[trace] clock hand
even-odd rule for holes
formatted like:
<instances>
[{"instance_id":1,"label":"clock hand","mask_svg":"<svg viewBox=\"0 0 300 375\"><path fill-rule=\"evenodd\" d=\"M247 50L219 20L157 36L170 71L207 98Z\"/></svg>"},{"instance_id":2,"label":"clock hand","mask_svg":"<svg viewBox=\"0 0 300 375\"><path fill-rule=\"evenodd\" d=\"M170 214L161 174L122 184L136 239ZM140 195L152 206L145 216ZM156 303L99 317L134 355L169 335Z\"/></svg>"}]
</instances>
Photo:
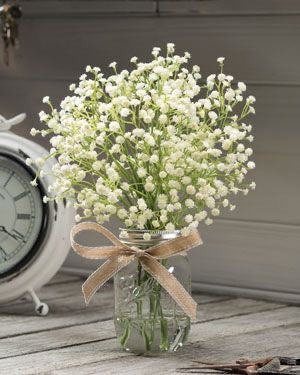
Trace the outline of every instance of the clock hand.
<instances>
[{"instance_id":1,"label":"clock hand","mask_svg":"<svg viewBox=\"0 0 300 375\"><path fill-rule=\"evenodd\" d=\"M20 236L13 234L7 231L5 227L4 226L0 226L0 232L4 232L5 233L16 240L18 240L16 241L23 239Z\"/></svg>"},{"instance_id":2,"label":"clock hand","mask_svg":"<svg viewBox=\"0 0 300 375\"><path fill-rule=\"evenodd\" d=\"M0 246L0 254L1 252L4 258L4 260L7 260L8 253L7 255L6 251L1 247L3 246Z\"/></svg>"},{"instance_id":3,"label":"clock hand","mask_svg":"<svg viewBox=\"0 0 300 375\"><path fill-rule=\"evenodd\" d=\"M4 232L8 234L9 234L4 226L1 225L0 228L0 232Z\"/></svg>"}]
</instances>

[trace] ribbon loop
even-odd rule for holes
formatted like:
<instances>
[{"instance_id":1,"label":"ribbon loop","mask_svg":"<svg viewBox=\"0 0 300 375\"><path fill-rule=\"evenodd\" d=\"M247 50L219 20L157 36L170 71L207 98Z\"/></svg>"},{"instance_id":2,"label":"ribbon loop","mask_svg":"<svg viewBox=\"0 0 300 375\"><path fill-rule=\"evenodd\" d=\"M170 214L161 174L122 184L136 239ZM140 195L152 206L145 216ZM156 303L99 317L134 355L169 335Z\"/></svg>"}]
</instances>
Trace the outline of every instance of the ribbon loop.
<instances>
[{"instance_id":1,"label":"ribbon loop","mask_svg":"<svg viewBox=\"0 0 300 375\"><path fill-rule=\"evenodd\" d=\"M89 222L83 222L73 227L70 234L71 245L75 252L84 257L92 259L106 259L108 260L93 273L89 277L83 285L82 288L86 303L88 304L95 292L107 281L136 258L139 260L142 266L152 277L156 279L188 316L195 320L197 304L190 295L180 283L158 260L165 259L193 248L203 243L198 232L195 230L185 237L180 237L160 243L145 250L142 250L135 246L129 247L123 243L107 229L97 223ZM115 246L90 247L81 245L74 240L75 236L82 231L87 230L94 231L103 235L112 242Z\"/></svg>"}]
</instances>

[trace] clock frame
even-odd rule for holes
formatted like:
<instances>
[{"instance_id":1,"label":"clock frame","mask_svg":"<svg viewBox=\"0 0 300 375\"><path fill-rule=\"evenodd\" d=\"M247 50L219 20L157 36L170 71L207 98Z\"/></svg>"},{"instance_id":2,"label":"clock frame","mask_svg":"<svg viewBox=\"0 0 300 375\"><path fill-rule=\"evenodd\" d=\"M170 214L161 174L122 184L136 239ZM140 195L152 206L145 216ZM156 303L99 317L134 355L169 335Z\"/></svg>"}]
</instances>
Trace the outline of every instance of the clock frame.
<instances>
[{"instance_id":1,"label":"clock frame","mask_svg":"<svg viewBox=\"0 0 300 375\"><path fill-rule=\"evenodd\" d=\"M73 209L67 208L65 202L58 203L51 201L44 205L43 220L43 224L37 241L30 251L30 259L24 260L23 268L21 262L17 265L16 269L0 279L0 304L9 302L29 294L32 298L36 306L36 312L41 315L45 315L48 311L47 305L40 302L35 292L38 289L49 281L59 269L63 263L70 249L69 235L71 227L74 225L74 213ZM46 154L47 150L35 142L24 138L7 131L1 131L1 122L0 125L0 154L10 158L17 162L34 176L36 172L34 165L29 167L25 164L26 158L36 159ZM54 177L47 175L38 181L38 185L42 196L48 191L48 186L53 183ZM48 159L43 169L50 172L56 161Z\"/></svg>"}]
</instances>

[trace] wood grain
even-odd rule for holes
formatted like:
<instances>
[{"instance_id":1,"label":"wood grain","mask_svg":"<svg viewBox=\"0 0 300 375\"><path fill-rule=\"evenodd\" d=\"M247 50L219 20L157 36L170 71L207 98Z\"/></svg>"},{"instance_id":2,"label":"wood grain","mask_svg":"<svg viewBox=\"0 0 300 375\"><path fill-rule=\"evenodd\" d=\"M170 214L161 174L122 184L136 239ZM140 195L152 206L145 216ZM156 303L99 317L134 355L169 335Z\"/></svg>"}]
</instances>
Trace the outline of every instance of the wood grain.
<instances>
[{"instance_id":1,"label":"wood grain","mask_svg":"<svg viewBox=\"0 0 300 375\"><path fill-rule=\"evenodd\" d=\"M81 344L74 344L74 338L72 335L71 340L71 345L60 349L55 349L4 359L0 360L0 366L1 374L10 374L15 370L17 360L18 371L23 374L44 373L72 366L81 366L93 362L119 358L130 354L120 351L119 346L116 339L109 339L102 341L98 341ZM193 326L189 342L205 345L207 341L219 338L235 336L237 340L242 335L281 326L287 326L293 324L300 324L300 319L299 308L291 307L287 307L282 309L265 312L244 315L236 317L226 318L209 322L200 323ZM95 330L90 333L90 339L94 341L101 330L112 322L104 322L99 324L97 333ZM81 337L87 330L80 330L76 333ZM55 340L55 331L53 335Z\"/></svg>"},{"instance_id":2,"label":"wood grain","mask_svg":"<svg viewBox=\"0 0 300 375\"><path fill-rule=\"evenodd\" d=\"M56 375L71 375L77 372L86 375L93 375L97 373L123 375L135 375L148 374L146 369L151 368L151 372L160 375L170 374L174 375L179 373L175 369L192 365L194 360L204 361L218 363L233 362L238 358L247 358L251 359L286 354L292 356L298 356L300 348L300 338L299 334L300 324L287 326L252 332L242 336L227 336L200 343L193 343L174 354L163 355L154 359L147 357L138 357L128 356L117 359L99 360L93 363L61 369L53 372Z\"/></svg>"},{"instance_id":3,"label":"wood grain","mask_svg":"<svg viewBox=\"0 0 300 375\"><path fill-rule=\"evenodd\" d=\"M38 333L30 333L23 336L26 340L26 346L20 347L20 336L7 338L1 340L0 355L0 359L3 358L38 352L91 342L111 339L115 337L113 323L111 320L102 322L105 316L112 317L112 306L103 306L97 311L94 310L92 314L82 311L81 316L87 315L91 319L91 323L82 324L80 317L72 315L71 311L69 312L70 318L65 314L60 318L64 318L65 324L64 328L40 328ZM198 309L197 319L195 324L213 321L227 317L238 316L249 314L256 312L273 310L280 307L280 305L258 301L243 299L239 299L233 300L231 299L220 302L200 305ZM77 317L77 323L75 323Z\"/></svg>"},{"instance_id":4,"label":"wood grain","mask_svg":"<svg viewBox=\"0 0 300 375\"><path fill-rule=\"evenodd\" d=\"M48 283L47 285L50 285L59 284L72 282L72 283L76 281L82 281L83 279L83 278L79 276L66 273L58 272Z\"/></svg>"},{"instance_id":5,"label":"wood grain","mask_svg":"<svg viewBox=\"0 0 300 375\"><path fill-rule=\"evenodd\" d=\"M113 295L112 284L108 284L102 288L94 297L88 307L85 304L81 289L82 280L76 277L74 282L69 281L71 277L58 274L48 285L41 289L39 296L49 304L50 312L48 316L44 318L36 315L34 311L32 302L17 301L11 304L0 307L0 338L10 337L35 332L41 332L64 327L69 327L78 324L84 324L102 321L112 318L113 314L114 299ZM228 297L212 295L202 294L195 297L200 306L204 304L228 300Z\"/></svg>"},{"instance_id":6,"label":"wood grain","mask_svg":"<svg viewBox=\"0 0 300 375\"><path fill-rule=\"evenodd\" d=\"M190 364L191 359L214 360L231 360L237 355L273 354L280 349L287 355L295 353L300 346L299 332L300 322L300 308L279 304L249 299L197 294L193 297L199 302L197 320L193 323L189 341L186 347L174 354L168 354L157 357L138 357L122 351L115 336L112 318L113 308L113 292L111 284L96 295L90 307L85 308L78 292L79 280L73 281L59 274L52 282L41 290L41 296L46 295L51 299L52 309L49 315L43 318L29 315L29 304L16 303L10 306L11 312L0 312L0 375L75 374L148 374L149 367L158 374L174 374L178 367Z\"/></svg>"}]
</instances>

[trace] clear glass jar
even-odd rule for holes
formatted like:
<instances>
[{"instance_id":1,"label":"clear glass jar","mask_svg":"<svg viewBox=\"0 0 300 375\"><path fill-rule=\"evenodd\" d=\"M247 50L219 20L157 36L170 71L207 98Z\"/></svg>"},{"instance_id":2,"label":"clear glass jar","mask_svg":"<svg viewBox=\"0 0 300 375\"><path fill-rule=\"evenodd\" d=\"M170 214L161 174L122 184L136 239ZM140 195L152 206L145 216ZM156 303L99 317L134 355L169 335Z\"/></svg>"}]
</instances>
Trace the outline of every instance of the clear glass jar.
<instances>
[{"instance_id":1,"label":"clear glass jar","mask_svg":"<svg viewBox=\"0 0 300 375\"><path fill-rule=\"evenodd\" d=\"M190 319L159 283L143 269L139 261L135 260L116 274L114 278L115 300L115 310L114 321L116 334L122 346L125 350L137 353L168 351L175 351L183 345L187 338L190 328ZM163 231L127 230L128 235L127 239L120 237L123 242L130 246L135 246L144 250L152 246L167 240L175 238L180 235L180 231L169 232ZM160 261L177 279L190 294L191 291L191 273L189 263L185 253ZM147 232L151 234L151 240L145 241L142 236Z\"/></svg>"}]
</instances>

